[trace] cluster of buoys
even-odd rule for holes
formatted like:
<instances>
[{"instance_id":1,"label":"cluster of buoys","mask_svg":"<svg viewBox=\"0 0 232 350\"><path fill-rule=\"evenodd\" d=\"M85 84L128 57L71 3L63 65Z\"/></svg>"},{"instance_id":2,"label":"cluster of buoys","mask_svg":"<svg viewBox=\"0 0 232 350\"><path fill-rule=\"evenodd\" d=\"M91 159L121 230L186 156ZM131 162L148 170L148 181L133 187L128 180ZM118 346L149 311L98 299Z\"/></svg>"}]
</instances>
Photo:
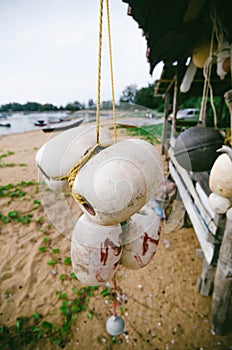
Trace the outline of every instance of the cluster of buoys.
<instances>
[{"instance_id":1,"label":"cluster of buoys","mask_svg":"<svg viewBox=\"0 0 232 350\"><path fill-rule=\"evenodd\" d=\"M150 262L156 251L160 233L160 218L156 213L150 201L154 196L161 183L163 174L161 157L155 147L149 143L139 139L126 139L114 144L106 129L100 128L100 144L105 145L80 168L74 180L72 190L74 195L79 195L84 200L79 204L84 214L77 220L71 239L71 257L73 269L78 279L86 285L102 285L113 278L119 263L130 269L138 269L144 267ZM38 151L36 157L36 163L45 182L53 191L62 191L63 186L67 181L65 176L95 144L95 127L83 125L63 132L47 141Z\"/></svg>"},{"instance_id":2,"label":"cluster of buoys","mask_svg":"<svg viewBox=\"0 0 232 350\"><path fill-rule=\"evenodd\" d=\"M232 149L227 146L223 146L219 151L225 152L219 156L214 163L210 173L209 180L209 186L212 193L210 194L208 199L210 208L217 214L223 214L229 211L232 211L232 153Z\"/></svg>"},{"instance_id":3,"label":"cluster of buoys","mask_svg":"<svg viewBox=\"0 0 232 350\"><path fill-rule=\"evenodd\" d=\"M198 68L203 69L207 61L210 57L212 63L216 63L217 65L216 71L220 79L224 79L227 73L231 72L231 50L230 45L227 41L223 41L217 44L213 44L211 49L211 42L204 42L197 47L193 50L191 60L189 64L186 68L186 71L180 86L180 92L184 93L188 92L194 79L197 69Z\"/></svg>"}]
</instances>

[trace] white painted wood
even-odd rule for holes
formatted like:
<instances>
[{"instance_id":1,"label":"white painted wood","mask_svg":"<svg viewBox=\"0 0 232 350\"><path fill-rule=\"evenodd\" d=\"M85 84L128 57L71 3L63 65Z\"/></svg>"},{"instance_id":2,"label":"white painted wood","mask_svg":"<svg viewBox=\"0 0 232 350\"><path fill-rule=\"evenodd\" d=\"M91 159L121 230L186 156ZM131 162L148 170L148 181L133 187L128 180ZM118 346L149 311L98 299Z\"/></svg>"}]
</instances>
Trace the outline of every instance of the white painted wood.
<instances>
[{"instance_id":1,"label":"white painted wood","mask_svg":"<svg viewBox=\"0 0 232 350\"><path fill-rule=\"evenodd\" d=\"M214 219L216 215L214 211L212 210L211 209L208 204L208 197L204 191L199 183L197 181L196 186L196 191L198 194L204 206L212 219Z\"/></svg>"},{"instance_id":2,"label":"white painted wood","mask_svg":"<svg viewBox=\"0 0 232 350\"><path fill-rule=\"evenodd\" d=\"M195 204L199 210L201 214L202 218L204 218L204 223L212 234L215 234L217 230L217 226L214 221L215 213L214 216L211 216L199 197L198 193L197 193L189 174L184 168L180 166L175 157L173 151L170 147L169 152L170 158L182 179L185 184L186 187L193 198Z\"/></svg>"},{"instance_id":3,"label":"white painted wood","mask_svg":"<svg viewBox=\"0 0 232 350\"><path fill-rule=\"evenodd\" d=\"M205 258L208 264L211 264L214 254L214 247L212 243L208 242L208 236L209 232L206 227L198 212L196 207L189 193L177 171L171 161L169 163L169 168L171 175L177 186L182 200L185 207L192 223L198 239L205 256Z\"/></svg>"}]
</instances>

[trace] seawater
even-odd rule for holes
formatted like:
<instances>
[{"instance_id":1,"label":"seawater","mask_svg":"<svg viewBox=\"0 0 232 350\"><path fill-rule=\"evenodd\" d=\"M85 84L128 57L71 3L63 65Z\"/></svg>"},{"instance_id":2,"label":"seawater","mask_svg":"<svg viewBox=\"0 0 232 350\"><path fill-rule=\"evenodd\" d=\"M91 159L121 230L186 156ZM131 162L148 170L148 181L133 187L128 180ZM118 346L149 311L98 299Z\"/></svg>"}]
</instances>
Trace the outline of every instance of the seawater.
<instances>
[{"instance_id":1,"label":"seawater","mask_svg":"<svg viewBox=\"0 0 232 350\"><path fill-rule=\"evenodd\" d=\"M13 114L5 119L0 118L0 124L4 124L9 123L11 124L11 127L0 126L0 135L6 135L18 133L26 132L34 130L41 130L43 129L39 126L35 126L34 123L38 120L43 120L47 122L49 118L58 118L56 119L68 117L66 116L69 114L62 112L58 112L54 113L33 113L29 114L17 113Z\"/></svg>"}]
</instances>

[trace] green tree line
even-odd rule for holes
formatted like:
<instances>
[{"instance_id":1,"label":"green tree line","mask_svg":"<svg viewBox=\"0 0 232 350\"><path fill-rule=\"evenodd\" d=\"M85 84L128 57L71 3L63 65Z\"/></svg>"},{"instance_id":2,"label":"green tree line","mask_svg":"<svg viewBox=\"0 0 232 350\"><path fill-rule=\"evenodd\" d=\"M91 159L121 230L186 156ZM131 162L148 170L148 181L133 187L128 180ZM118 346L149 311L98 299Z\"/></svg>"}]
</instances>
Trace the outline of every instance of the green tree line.
<instances>
[{"instance_id":1,"label":"green tree line","mask_svg":"<svg viewBox=\"0 0 232 350\"><path fill-rule=\"evenodd\" d=\"M88 108L92 109L96 108L96 104L93 99L89 99L87 104L81 103L78 101L71 102L63 106L58 107L50 103L43 104L36 102L29 102L22 104L15 102L4 104L0 106L0 111L1 113L5 112L9 113L18 112L34 112L57 111L67 110L70 111L76 111ZM139 105L151 109L163 109L163 101L161 97L154 97L154 83L140 89L137 89L137 85L131 84L125 88L122 92L119 100L119 104L123 103ZM104 101L100 104L103 109L107 109L111 108L111 101Z\"/></svg>"}]
</instances>

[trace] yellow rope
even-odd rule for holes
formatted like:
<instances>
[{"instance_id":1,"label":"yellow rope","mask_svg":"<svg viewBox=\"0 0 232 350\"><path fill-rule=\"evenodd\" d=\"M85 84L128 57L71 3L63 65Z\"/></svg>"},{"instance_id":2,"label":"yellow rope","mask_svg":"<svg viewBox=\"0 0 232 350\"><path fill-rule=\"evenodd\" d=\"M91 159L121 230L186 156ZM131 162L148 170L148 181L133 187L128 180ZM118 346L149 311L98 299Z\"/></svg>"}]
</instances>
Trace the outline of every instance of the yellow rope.
<instances>
[{"instance_id":1,"label":"yellow rope","mask_svg":"<svg viewBox=\"0 0 232 350\"><path fill-rule=\"evenodd\" d=\"M78 202L82 204L88 204L84 198L79 194L74 192L73 187L74 182L77 175L80 169L87 163L90 158L99 152L110 145L102 145L99 143L100 125L100 118L101 86L101 70L102 48L102 37L103 15L103 4L104 0L100 0L100 5L99 28L99 36L98 59L98 70L97 93L97 99L96 122L96 144L86 152L86 153L73 168L69 171L67 175L59 177L52 178L52 180L57 181L68 180L69 187L71 188L74 199ZM108 34L108 39L110 62L111 83L112 95L112 102L114 125L114 141L117 142L116 114L115 106L114 91L114 85L112 55L112 49L110 27L110 19L109 2L110 1L106 0L107 10Z\"/></svg>"},{"instance_id":2,"label":"yellow rope","mask_svg":"<svg viewBox=\"0 0 232 350\"><path fill-rule=\"evenodd\" d=\"M117 142L117 130L116 117L116 113L114 91L114 81L113 68L112 49L111 37L110 20L110 15L109 4L109 0L106 0L107 15L108 29L108 42L109 48L110 66L111 81L112 99L112 105L113 113L114 131L114 142Z\"/></svg>"},{"instance_id":3,"label":"yellow rope","mask_svg":"<svg viewBox=\"0 0 232 350\"><path fill-rule=\"evenodd\" d=\"M73 197L78 202L83 204L87 203L85 199L79 194L75 193L73 190L73 185L76 177L79 171L88 161L93 156L102 150L108 147L110 145L106 145L96 144L94 146L87 151L85 155L81 158L77 164L72 167L66 175L58 177L53 177L52 180L57 181L68 180L69 187L71 188Z\"/></svg>"},{"instance_id":4,"label":"yellow rope","mask_svg":"<svg viewBox=\"0 0 232 350\"><path fill-rule=\"evenodd\" d=\"M100 0L100 6L99 25L99 38L98 57L98 73L97 92L97 102L96 121L96 142L99 143L99 139L100 121L100 102L101 96L100 98L101 90L101 65L102 45L102 33L103 13L103 0Z\"/></svg>"},{"instance_id":5,"label":"yellow rope","mask_svg":"<svg viewBox=\"0 0 232 350\"><path fill-rule=\"evenodd\" d=\"M99 34L98 57L98 71L97 94L97 99L96 122L96 142L99 143L100 118L101 91L101 73L102 51L102 38L103 16L103 6L104 0L100 0L100 5L99 28ZM111 30L110 19L109 0L106 0L107 21L108 31L108 45L109 49L110 71L111 82L112 100L113 119L114 127L114 142L117 142L117 132L116 115L114 86L113 63L112 53Z\"/></svg>"}]
</instances>

